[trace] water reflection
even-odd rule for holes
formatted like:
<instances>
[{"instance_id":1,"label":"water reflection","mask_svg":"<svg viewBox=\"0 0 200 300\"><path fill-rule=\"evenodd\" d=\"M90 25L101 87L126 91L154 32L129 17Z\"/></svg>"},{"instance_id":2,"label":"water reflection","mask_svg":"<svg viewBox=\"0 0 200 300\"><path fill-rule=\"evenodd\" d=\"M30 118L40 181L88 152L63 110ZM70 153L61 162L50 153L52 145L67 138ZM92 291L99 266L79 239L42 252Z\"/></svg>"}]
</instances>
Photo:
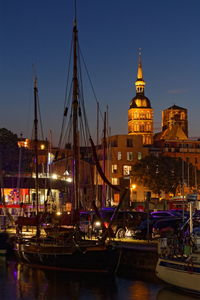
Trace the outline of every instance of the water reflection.
<instances>
[{"instance_id":1,"label":"water reflection","mask_svg":"<svg viewBox=\"0 0 200 300\"><path fill-rule=\"evenodd\" d=\"M111 276L111 277L103 275L93 274L82 274L84 273L76 274L67 274L64 272L54 272L50 271L45 273L47 279L48 277L49 284L49 288L46 294L47 299L51 300L56 299L98 299L108 299L113 300L118 299L118 290L115 277Z\"/></svg>"},{"instance_id":2,"label":"water reflection","mask_svg":"<svg viewBox=\"0 0 200 300\"><path fill-rule=\"evenodd\" d=\"M30 299L41 300L45 299L44 297L48 289L48 282L46 278L44 273L40 270L36 270L23 265L18 264L17 266L16 279L16 293L17 299ZM13 275L15 274L14 272Z\"/></svg>"},{"instance_id":3,"label":"water reflection","mask_svg":"<svg viewBox=\"0 0 200 300\"><path fill-rule=\"evenodd\" d=\"M114 300L118 299L118 290L115 277L100 276L92 274L87 275L85 274L68 274L65 272L44 271L36 269L20 264L16 264L15 262L7 264L7 263L3 261L0 275L3 280L0 280L0 300L18 300L22 299L31 300L53 300L57 299L61 300L92 299L96 299L100 300L107 299Z\"/></svg>"},{"instance_id":4,"label":"water reflection","mask_svg":"<svg viewBox=\"0 0 200 300\"><path fill-rule=\"evenodd\" d=\"M156 300L167 300L171 299L182 300L193 300L198 298L199 300L199 296L197 294L196 296L194 295L185 294L184 292L180 291L176 291L175 289L169 288L163 288L158 292Z\"/></svg>"},{"instance_id":5,"label":"water reflection","mask_svg":"<svg viewBox=\"0 0 200 300\"><path fill-rule=\"evenodd\" d=\"M68 274L65 272L55 272L51 270L47 271L34 269L14 262L8 262L4 259L0 257L0 299L3 300L122 300L167 300L171 299L182 300L187 300L196 299L192 296L188 296L166 288L162 285L153 280L153 274L149 274L149 278L149 280L145 280L144 277L148 279L143 272L143 279L141 273L139 277L130 278L118 277L93 274L86 275L82 273L78 274Z\"/></svg>"}]
</instances>

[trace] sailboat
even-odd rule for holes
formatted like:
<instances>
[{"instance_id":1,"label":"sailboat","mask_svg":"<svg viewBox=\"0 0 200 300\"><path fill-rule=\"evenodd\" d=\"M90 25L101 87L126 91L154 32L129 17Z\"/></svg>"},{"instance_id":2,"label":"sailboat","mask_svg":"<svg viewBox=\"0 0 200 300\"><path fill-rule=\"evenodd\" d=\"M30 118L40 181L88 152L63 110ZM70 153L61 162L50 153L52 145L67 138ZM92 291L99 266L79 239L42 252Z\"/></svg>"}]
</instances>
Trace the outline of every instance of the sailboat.
<instances>
[{"instance_id":1,"label":"sailboat","mask_svg":"<svg viewBox=\"0 0 200 300\"><path fill-rule=\"evenodd\" d=\"M37 182L38 178L37 140L37 107L36 100L38 92L36 82L34 87L35 103L35 152L36 174L36 217L33 223L36 227L36 236L28 240L20 235L16 242L15 247L16 253L20 262L28 264L33 267L70 271L83 272L90 272L107 273L114 272L119 262L119 250L113 245L111 240L107 239L107 235L105 234L103 239L99 240L90 240L82 239L79 234L79 214L80 206L79 197L80 191L79 186L80 182L79 173L79 152L78 113L79 115L78 107L79 83L77 73L77 52L78 34L76 20L75 18L73 29L73 84L72 109L73 131L73 177L72 200L72 209L68 219L67 234L58 238L48 237L40 237L40 230L42 226L38 210L38 186Z\"/></svg>"},{"instance_id":2,"label":"sailboat","mask_svg":"<svg viewBox=\"0 0 200 300\"><path fill-rule=\"evenodd\" d=\"M159 255L156 267L156 275L163 281L168 284L191 293L200 294L200 237L193 235L193 225L192 204L190 201L190 232L188 236L182 235L174 237L168 238L160 239L158 246L158 253Z\"/></svg>"}]
</instances>

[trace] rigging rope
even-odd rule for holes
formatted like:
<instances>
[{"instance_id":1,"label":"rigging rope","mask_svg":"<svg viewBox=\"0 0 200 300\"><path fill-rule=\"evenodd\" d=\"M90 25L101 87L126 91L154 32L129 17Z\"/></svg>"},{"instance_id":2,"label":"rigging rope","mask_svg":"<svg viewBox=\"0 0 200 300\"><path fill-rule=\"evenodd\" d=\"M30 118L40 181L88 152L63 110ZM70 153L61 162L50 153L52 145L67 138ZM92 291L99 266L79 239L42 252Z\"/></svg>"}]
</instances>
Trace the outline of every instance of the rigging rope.
<instances>
[{"instance_id":1,"label":"rigging rope","mask_svg":"<svg viewBox=\"0 0 200 300\"><path fill-rule=\"evenodd\" d=\"M73 44L73 36L72 36L70 49L70 53L68 67L67 78L66 85L65 96L64 107L64 111L65 113L66 107L70 107L69 106L70 99L69 96L67 97L69 81L70 73L71 63ZM61 128L61 132L58 145L58 149L62 148L61 147L63 135L63 133L65 125L65 121L66 117L64 113L63 118ZM72 85L72 81L71 84L69 95L71 95Z\"/></svg>"}]
</instances>

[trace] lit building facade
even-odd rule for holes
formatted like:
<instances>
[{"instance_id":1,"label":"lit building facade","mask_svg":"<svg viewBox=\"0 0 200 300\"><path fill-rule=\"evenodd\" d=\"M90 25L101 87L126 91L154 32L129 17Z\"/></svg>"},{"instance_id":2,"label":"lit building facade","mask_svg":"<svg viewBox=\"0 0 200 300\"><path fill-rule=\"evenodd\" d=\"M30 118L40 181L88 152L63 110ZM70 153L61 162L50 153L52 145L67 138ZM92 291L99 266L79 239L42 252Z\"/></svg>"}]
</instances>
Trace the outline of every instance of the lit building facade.
<instances>
[{"instance_id":1,"label":"lit building facade","mask_svg":"<svg viewBox=\"0 0 200 300\"><path fill-rule=\"evenodd\" d=\"M99 149L98 154L99 160L102 167L105 171L105 175L112 184L119 187L122 192L124 191L124 188L130 187L130 177L133 165L138 162L143 158L148 155L148 147L143 145L143 139L142 135L114 135L107 138L107 143L105 159L105 166L104 168L103 154L102 149ZM111 194L107 197L111 199L111 205L118 205L120 198L120 192L111 190ZM98 173L95 171L94 173L99 177L95 179L95 182L103 187L103 181ZM125 201L130 206L130 194L127 194L127 198ZM136 201L137 196L135 195L134 201Z\"/></svg>"}]
</instances>

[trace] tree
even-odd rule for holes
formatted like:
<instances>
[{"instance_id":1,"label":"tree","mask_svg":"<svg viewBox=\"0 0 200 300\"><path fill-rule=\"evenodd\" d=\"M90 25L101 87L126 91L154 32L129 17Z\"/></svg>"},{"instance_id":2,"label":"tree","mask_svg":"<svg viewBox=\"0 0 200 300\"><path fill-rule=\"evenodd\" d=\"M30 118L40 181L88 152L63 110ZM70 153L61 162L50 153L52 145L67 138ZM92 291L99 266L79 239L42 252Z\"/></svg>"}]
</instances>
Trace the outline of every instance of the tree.
<instances>
[{"instance_id":1,"label":"tree","mask_svg":"<svg viewBox=\"0 0 200 300\"><path fill-rule=\"evenodd\" d=\"M12 132L4 128L1 128L0 131L0 168L5 172L7 172L12 171L17 169L18 161L19 159L17 139L17 135L12 133Z\"/></svg>"},{"instance_id":2,"label":"tree","mask_svg":"<svg viewBox=\"0 0 200 300\"><path fill-rule=\"evenodd\" d=\"M171 157L162 156L158 157L152 156L147 156L139 162L133 166L131 175L133 179L133 181L144 186L148 188L156 194L160 195L163 190L166 194L171 193L175 194L178 186L182 183L182 160Z\"/></svg>"},{"instance_id":3,"label":"tree","mask_svg":"<svg viewBox=\"0 0 200 300\"><path fill-rule=\"evenodd\" d=\"M11 132L11 131L1 127L0 132L0 168L4 173L17 172L18 172L19 168L19 155L21 150L21 171L25 171L30 170L30 166L32 155L29 149L23 148L19 149L18 144L18 139L17 135Z\"/></svg>"}]
</instances>

